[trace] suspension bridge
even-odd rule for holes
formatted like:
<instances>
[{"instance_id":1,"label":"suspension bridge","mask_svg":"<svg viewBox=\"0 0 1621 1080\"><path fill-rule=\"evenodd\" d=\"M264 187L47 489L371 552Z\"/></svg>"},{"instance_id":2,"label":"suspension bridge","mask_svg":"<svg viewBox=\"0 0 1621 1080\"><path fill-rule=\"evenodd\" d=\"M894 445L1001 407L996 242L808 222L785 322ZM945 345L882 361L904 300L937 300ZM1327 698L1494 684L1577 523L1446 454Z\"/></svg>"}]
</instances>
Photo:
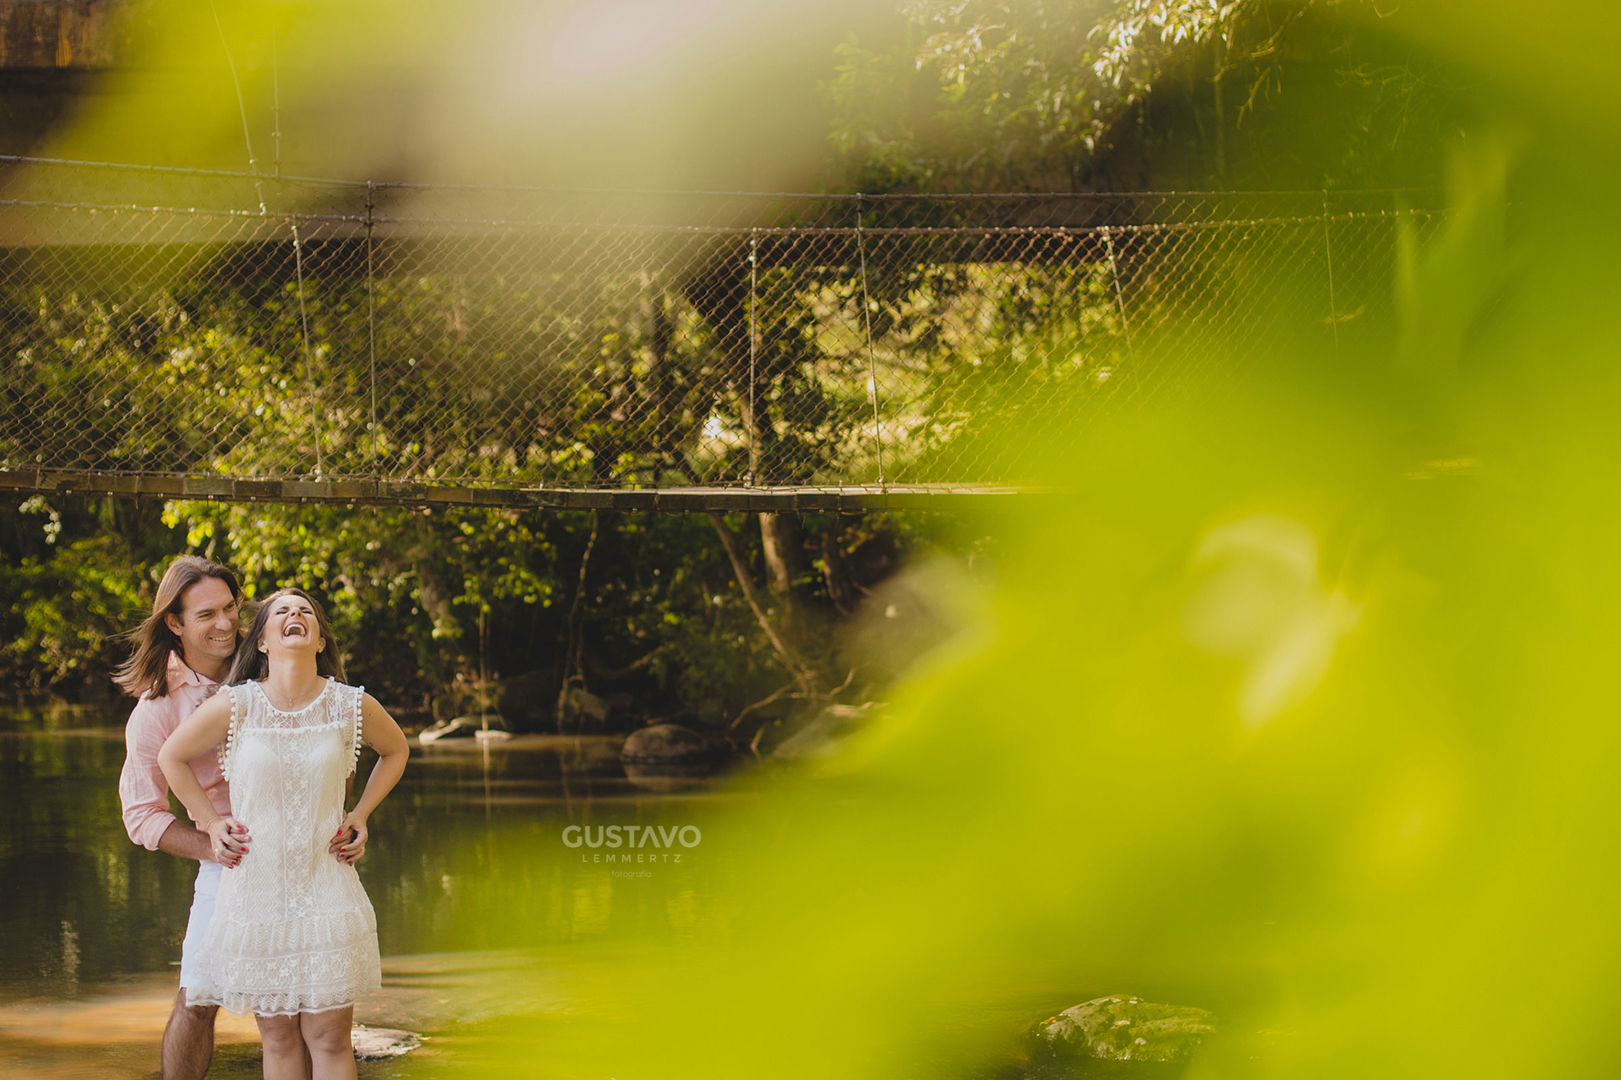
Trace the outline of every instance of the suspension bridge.
<instances>
[{"instance_id":1,"label":"suspension bridge","mask_svg":"<svg viewBox=\"0 0 1621 1080\"><path fill-rule=\"evenodd\" d=\"M1442 213L1394 192L903 195L586 191L393 184L0 157L0 491L163 498L680 511L934 509L1032 490L1053 437L1116 409L1150 406L1218 386L1240 357L1286 346L1332 359L1387 330L1397 246L1429 235Z\"/></svg>"}]
</instances>

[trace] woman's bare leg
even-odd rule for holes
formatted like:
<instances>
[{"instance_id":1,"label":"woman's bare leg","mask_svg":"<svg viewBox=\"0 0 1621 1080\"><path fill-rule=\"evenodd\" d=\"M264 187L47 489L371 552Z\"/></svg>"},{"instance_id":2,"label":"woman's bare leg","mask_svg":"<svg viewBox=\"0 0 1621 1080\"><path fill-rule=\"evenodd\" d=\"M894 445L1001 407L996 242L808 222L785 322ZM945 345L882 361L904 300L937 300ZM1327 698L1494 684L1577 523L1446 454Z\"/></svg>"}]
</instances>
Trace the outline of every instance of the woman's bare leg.
<instances>
[{"instance_id":1,"label":"woman's bare leg","mask_svg":"<svg viewBox=\"0 0 1621 1080\"><path fill-rule=\"evenodd\" d=\"M313 1080L355 1080L356 1068L351 1036L353 1005L343 1008L314 1013L307 1012L300 1014L299 1022L310 1056Z\"/></svg>"},{"instance_id":2,"label":"woman's bare leg","mask_svg":"<svg viewBox=\"0 0 1621 1080\"><path fill-rule=\"evenodd\" d=\"M299 1016L256 1016L264 1051L264 1080L311 1080L310 1063L306 1053Z\"/></svg>"}]
</instances>

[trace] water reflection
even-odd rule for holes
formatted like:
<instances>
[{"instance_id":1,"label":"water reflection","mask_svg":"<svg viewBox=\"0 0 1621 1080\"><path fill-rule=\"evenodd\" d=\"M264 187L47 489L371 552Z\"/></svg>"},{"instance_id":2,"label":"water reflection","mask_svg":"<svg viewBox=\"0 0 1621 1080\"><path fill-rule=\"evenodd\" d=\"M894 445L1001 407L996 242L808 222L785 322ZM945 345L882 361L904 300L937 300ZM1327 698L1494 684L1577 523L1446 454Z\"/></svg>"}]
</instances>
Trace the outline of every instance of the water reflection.
<instances>
[{"instance_id":1,"label":"water reflection","mask_svg":"<svg viewBox=\"0 0 1621 1080\"><path fill-rule=\"evenodd\" d=\"M730 871L721 849L711 844L679 861L624 867L562 844L563 827L572 824L686 825L719 795L702 787L652 792L647 779L626 777L614 737L518 736L495 747L472 740L414 748L403 783L373 817L371 845L359 868L378 913L386 989L356 1019L432 1033L513 1005L486 1000L476 991L490 965L523 964L566 969L569 948L613 934L617 940L670 941L702 934L714 917L704 902ZM122 829L116 786L123 757L122 710L0 715L0 941L0 1073L29 1063L82 1061L87 1037L105 1075L139 1075L168 1011L195 865L132 846ZM222 1052L221 1075L255 1071L258 1059ZM525 982L543 996L550 982L542 974ZM250 1020L241 1034L244 1049L256 1042Z\"/></svg>"},{"instance_id":2,"label":"water reflection","mask_svg":"<svg viewBox=\"0 0 1621 1080\"><path fill-rule=\"evenodd\" d=\"M184 923L167 917L196 871L177 860L154 856L133 846L124 835L115 783L123 757L122 730L70 725L94 718L57 713L12 720L0 738L0 941L0 1000L29 995L70 996L86 981L94 982L132 971L163 970L177 953Z\"/></svg>"}]
</instances>

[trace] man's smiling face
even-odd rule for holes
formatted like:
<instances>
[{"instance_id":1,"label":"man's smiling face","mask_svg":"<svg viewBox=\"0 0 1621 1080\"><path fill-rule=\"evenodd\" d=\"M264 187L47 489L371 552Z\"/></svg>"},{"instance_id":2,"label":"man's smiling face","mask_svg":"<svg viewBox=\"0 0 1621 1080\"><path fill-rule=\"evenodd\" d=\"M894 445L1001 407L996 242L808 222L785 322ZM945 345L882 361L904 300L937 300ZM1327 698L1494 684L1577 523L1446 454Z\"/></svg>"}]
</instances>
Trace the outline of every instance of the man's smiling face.
<instances>
[{"instance_id":1,"label":"man's smiling face","mask_svg":"<svg viewBox=\"0 0 1621 1080\"><path fill-rule=\"evenodd\" d=\"M194 670L207 672L231 660L237 648L240 602L223 580L211 576L201 578L186 589L181 598L181 613L165 615L165 623L180 641L182 659Z\"/></svg>"}]
</instances>

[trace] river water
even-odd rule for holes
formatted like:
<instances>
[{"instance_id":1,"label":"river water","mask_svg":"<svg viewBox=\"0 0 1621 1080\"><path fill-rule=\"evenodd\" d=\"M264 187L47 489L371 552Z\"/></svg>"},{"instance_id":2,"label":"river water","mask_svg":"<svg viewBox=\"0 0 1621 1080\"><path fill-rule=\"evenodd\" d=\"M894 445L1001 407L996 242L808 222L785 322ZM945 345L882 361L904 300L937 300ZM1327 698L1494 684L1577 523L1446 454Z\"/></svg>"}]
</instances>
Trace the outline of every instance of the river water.
<instances>
[{"instance_id":1,"label":"river water","mask_svg":"<svg viewBox=\"0 0 1621 1080\"><path fill-rule=\"evenodd\" d=\"M659 825L669 829L697 822L721 796L708 789L626 776L612 737L521 736L492 748L467 741L416 748L403 781L371 820L371 842L359 870L377 911L385 986L357 1007L356 1022L424 1033L429 1041L411 1057L419 1068L437 1055L455 1055L457 1027L517 1008L544 1010L554 989L550 975L567 971L572 951L600 944L675 941L705 932L705 902L732 871L715 845L674 846L627 867L605 864L597 851L564 843L567 825ZM58 709L0 713L0 1076L156 1077L158 1041L173 995L195 864L133 846L122 829L117 791L126 708ZM222 1015L214 1076L258 1075L257 1035L251 1020ZM396 1075L398 1065L362 1064L361 1077ZM510 1001L514 984L525 986L530 1001Z\"/></svg>"}]
</instances>

